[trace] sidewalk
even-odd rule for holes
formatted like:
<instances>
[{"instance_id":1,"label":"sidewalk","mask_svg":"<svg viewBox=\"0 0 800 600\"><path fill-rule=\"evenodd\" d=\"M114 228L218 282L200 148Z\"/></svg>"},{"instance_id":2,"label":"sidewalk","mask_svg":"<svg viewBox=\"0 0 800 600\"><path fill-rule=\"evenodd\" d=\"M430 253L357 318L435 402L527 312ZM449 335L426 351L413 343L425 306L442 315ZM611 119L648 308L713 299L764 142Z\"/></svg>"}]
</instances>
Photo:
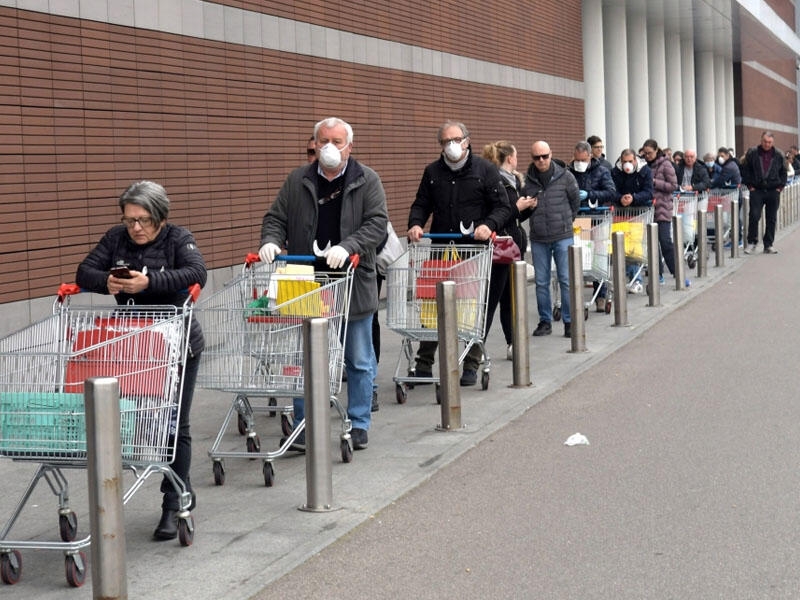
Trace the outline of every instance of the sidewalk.
<instances>
[{"instance_id":1,"label":"sidewalk","mask_svg":"<svg viewBox=\"0 0 800 600\"><path fill-rule=\"evenodd\" d=\"M194 458L192 477L197 496L195 545L182 549L177 542L156 543L149 541L159 513L158 481L150 481L134 496L126 508L129 597L159 599L206 598L247 599L371 517L554 392L632 340L666 316L736 271L747 260L762 260L762 256L731 259L727 251L725 267L716 268L711 255L706 279L697 280L691 271L692 285L686 291L674 291L672 277L661 288L661 307L647 307L647 296L628 296L629 327L613 327L613 316L591 312L586 325L587 352L571 353L561 325L555 323L551 337L531 338L531 388L511 389L511 363L505 360L505 345L497 323L486 344L494 359L488 391L462 387L462 431L440 432L435 429L440 420L440 408L435 402L433 385L410 390L406 405L397 405L392 377L400 346L400 338L382 326L382 361L380 371L380 412L374 413L369 449L355 453L353 463L341 464L337 444L332 446L334 511L314 514L297 510L305 501L305 459L298 454L274 461L275 487L265 488L260 461L227 460L225 486L215 486L207 453L232 399L231 395L197 389L192 414ZM71 590L65 584L62 554L52 551L23 551L23 578L16 586L3 586L4 598L91 599L91 573L84 588ZM30 501L11 537L57 539L56 501L44 485ZM6 483L0 509L2 520L11 512L33 470L33 465L0 460L0 477ZM72 504L79 517L79 536L88 529L85 470L69 471ZM260 418L257 427L263 448L277 447L281 433L278 419ZM233 450L245 447L235 428L227 435L226 447ZM529 329L537 324L533 289L529 293ZM334 417L332 431L335 437L339 424Z\"/></svg>"}]
</instances>

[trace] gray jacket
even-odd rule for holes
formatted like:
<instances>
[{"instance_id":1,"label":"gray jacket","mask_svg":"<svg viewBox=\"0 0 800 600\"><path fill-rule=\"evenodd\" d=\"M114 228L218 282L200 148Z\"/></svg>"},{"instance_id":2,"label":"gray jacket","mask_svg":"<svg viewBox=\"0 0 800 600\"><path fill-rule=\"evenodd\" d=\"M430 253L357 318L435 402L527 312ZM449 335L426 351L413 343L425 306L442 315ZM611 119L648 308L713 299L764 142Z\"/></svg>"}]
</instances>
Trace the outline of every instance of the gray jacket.
<instances>
[{"instance_id":1,"label":"gray jacket","mask_svg":"<svg viewBox=\"0 0 800 600\"><path fill-rule=\"evenodd\" d=\"M537 207L532 210L528 209L522 212L521 217L530 216L530 239L534 242L550 243L573 237L573 222L580 206L579 187L575 178L568 170L552 161L553 174L546 187L542 187L541 183L537 177L535 165L531 164L525 179L524 195L538 197Z\"/></svg>"},{"instance_id":2,"label":"gray jacket","mask_svg":"<svg viewBox=\"0 0 800 600\"><path fill-rule=\"evenodd\" d=\"M353 319L364 318L374 313L378 305L375 259L377 247L386 236L388 216L384 189L376 172L350 157L345 174L340 227L341 240L339 244L351 254L359 254L359 266L355 269L349 315ZM275 200L263 219L261 234L261 245L271 242L281 247L285 245L290 255L312 255L318 221L318 201L316 188L317 162L294 169L285 180Z\"/></svg>"}]
</instances>

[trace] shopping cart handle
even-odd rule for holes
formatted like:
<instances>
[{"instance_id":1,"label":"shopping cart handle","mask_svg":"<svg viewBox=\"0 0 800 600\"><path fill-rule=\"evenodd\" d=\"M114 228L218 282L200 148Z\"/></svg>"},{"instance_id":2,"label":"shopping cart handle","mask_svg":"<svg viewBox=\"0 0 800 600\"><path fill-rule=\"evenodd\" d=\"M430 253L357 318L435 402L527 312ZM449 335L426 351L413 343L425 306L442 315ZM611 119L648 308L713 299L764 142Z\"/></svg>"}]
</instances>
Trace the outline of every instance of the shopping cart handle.
<instances>
[{"instance_id":1,"label":"shopping cart handle","mask_svg":"<svg viewBox=\"0 0 800 600\"><path fill-rule=\"evenodd\" d=\"M299 262L307 262L311 263L320 262L324 262L324 256L308 255L301 255L279 254L275 258L275 260ZM348 261L354 270L359 265L359 254L352 254L348 257Z\"/></svg>"},{"instance_id":2,"label":"shopping cart handle","mask_svg":"<svg viewBox=\"0 0 800 600\"><path fill-rule=\"evenodd\" d=\"M57 295L58 297L58 301L61 302L68 296L75 295L81 293L82 289L76 284L72 284L62 283L58 289Z\"/></svg>"},{"instance_id":3,"label":"shopping cart handle","mask_svg":"<svg viewBox=\"0 0 800 600\"><path fill-rule=\"evenodd\" d=\"M188 291L193 303L197 303L199 297L201 292L201 286L197 283L190 285Z\"/></svg>"},{"instance_id":4,"label":"shopping cart handle","mask_svg":"<svg viewBox=\"0 0 800 600\"><path fill-rule=\"evenodd\" d=\"M466 235L459 233L423 233L422 236L423 238L434 239L444 239L453 240L467 238L474 238L474 234L470 233L471 234Z\"/></svg>"},{"instance_id":5,"label":"shopping cart handle","mask_svg":"<svg viewBox=\"0 0 800 600\"><path fill-rule=\"evenodd\" d=\"M611 210L611 206L598 206L594 208L583 206L578 208L578 213L590 213L607 212Z\"/></svg>"},{"instance_id":6,"label":"shopping cart handle","mask_svg":"<svg viewBox=\"0 0 800 600\"><path fill-rule=\"evenodd\" d=\"M260 257L258 253L248 253L245 258L245 266L249 267L250 266L255 263L260 262Z\"/></svg>"}]
</instances>

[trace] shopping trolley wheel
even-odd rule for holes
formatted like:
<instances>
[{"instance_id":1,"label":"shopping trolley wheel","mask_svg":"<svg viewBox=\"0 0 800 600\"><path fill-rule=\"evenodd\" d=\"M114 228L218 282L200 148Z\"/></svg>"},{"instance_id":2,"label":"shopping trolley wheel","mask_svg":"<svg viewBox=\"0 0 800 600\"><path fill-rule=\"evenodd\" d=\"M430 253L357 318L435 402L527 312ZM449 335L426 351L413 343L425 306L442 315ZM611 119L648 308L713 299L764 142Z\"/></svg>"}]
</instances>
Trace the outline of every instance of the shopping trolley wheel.
<instances>
[{"instance_id":1,"label":"shopping trolley wheel","mask_svg":"<svg viewBox=\"0 0 800 600\"><path fill-rule=\"evenodd\" d=\"M268 406L273 407L277 407L277 399L274 397L270 397L268 400ZM269 417L273 418L277 415L277 411L269 411Z\"/></svg>"},{"instance_id":2,"label":"shopping trolley wheel","mask_svg":"<svg viewBox=\"0 0 800 600\"><path fill-rule=\"evenodd\" d=\"M405 404L407 400L407 392L402 384L396 384L396 399L398 404Z\"/></svg>"},{"instance_id":3,"label":"shopping trolley wheel","mask_svg":"<svg viewBox=\"0 0 800 600\"><path fill-rule=\"evenodd\" d=\"M584 309L584 320L588 320L589 316L589 310L588 306L585 306Z\"/></svg>"},{"instance_id":4,"label":"shopping trolley wheel","mask_svg":"<svg viewBox=\"0 0 800 600\"><path fill-rule=\"evenodd\" d=\"M261 449L260 439L257 434L248 437L246 441L247 453L259 453Z\"/></svg>"},{"instance_id":5,"label":"shopping trolley wheel","mask_svg":"<svg viewBox=\"0 0 800 600\"><path fill-rule=\"evenodd\" d=\"M561 318L561 308L557 306L558 307L554 307L552 313L552 317L554 321L559 321Z\"/></svg>"},{"instance_id":6,"label":"shopping trolley wheel","mask_svg":"<svg viewBox=\"0 0 800 600\"><path fill-rule=\"evenodd\" d=\"M77 517L74 511L71 510L59 515L59 530L62 541L66 542L70 542L75 540L77 533Z\"/></svg>"},{"instance_id":7,"label":"shopping trolley wheel","mask_svg":"<svg viewBox=\"0 0 800 600\"><path fill-rule=\"evenodd\" d=\"M187 516L189 517L178 518L178 537L180 545L184 547L192 546L194 535L194 520L192 515Z\"/></svg>"},{"instance_id":8,"label":"shopping trolley wheel","mask_svg":"<svg viewBox=\"0 0 800 600\"><path fill-rule=\"evenodd\" d=\"M605 312L606 314L610 314L612 309L612 302L611 300L607 300L605 306Z\"/></svg>"},{"instance_id":9,"label":"shopping trolley wheel","mask_svg":"<svg viewBox=\"0 0 800 600\"><path fill-rule=\"evenodd\" d=\"M65 558L65 572L67 583L72 587L81 587L85 582L87 569L86 556L84 552L80 551L76 554L68 554Z\"/></svg>"},{"instance_id":10,"label":"shopping trolley wheel","mask_svg":"<svg viewBox=\"0 0 800 600\"><path fill-rule=\"evenodd\" d=\"M694 269L696 265L696 260L694 256L689 256L687 259L687 264L690 269Z\"/></svg>"},{"instance_id":11,"label":"shopping trolley wheel","mask_svg":"<svg viewBox=\"0 0 800 600\"><path fill-rule=\"evenodd\" d=\"M215 485L220 486L224 485L225 481L225 473L224 466L221 460L216 460L212 462L212 467Z\"/></svg>"},{"instance_id":12,"label":"shopping trolley wheel","mask_svg":"<svg viewBox=\"0 0 800 600\"><path fill-rule=\"evenodd\" d=\"M242 414L237 414L237 428L240 435L246 435L248 431L248 426L247 421Z\"/></svg>"},{"instance_id":13,"label":"shopping trolley wheel","mask_svg":"<svg viewBox=\"0 0 800 600\"><path fill-rule=\"evenodd\" d=\"M275 474L274 469L271 462L265 460L262 470L266 487L273 487L275 482Z\"/></svg>"},{"instance_id":14,"label":"shopping trolley wheel","mask_svg":"<svg viewBox=\"0 0 800 600\"><path fill-rule=\"evenodd\" d=\"M436 403L440 405L441 405L441 388L439 383L435 383L435 393Z\"/></svg>"},{"instance_id":15,"label":"shopping trolley wheel","mask_svg":"<svg viewBox=\"0 0 800 600\"><path fill-rule=\"evenodd\" d=\"M481 378L481 387L484 391L488 389L489 385L490 376L490 372L488 371L483 371Z\"/></svg>"},{"instance_id":16,"label":"shopping trolley wheel","mask_svg":"<svg viewBox=\"0 0 800 600\"><path fill-rule=\"evenodd\" d=\"M348 463L352 462L353 456L353 450L348 440L343 438L340 442L340 448L342 460L343 463Z\"/></svg>"},{"instance_id":17,"label":"shopping trolley wheel","mask_svg":"<svg viewBox=\"0 0 800 600\"><path fill-rule=\"evenodd\" d=\"M294 429L292 424L289 419L288 415L282 413L281 418L281 430L284 436L289 436Z\"/></svg>"},{"instance_id":18,"label":"shopping trolley wheel","mask_svg":"<svg viewBox=\"0 0 800 600\"><path fill-rule=\"evenodd\" d=\"M0 557L0 577L5 584L12 585L18 583L21 577L22 569L22 557L20 552L16 550L12 550L9 552L3 553Z\"/></svg>"}]
</instances>

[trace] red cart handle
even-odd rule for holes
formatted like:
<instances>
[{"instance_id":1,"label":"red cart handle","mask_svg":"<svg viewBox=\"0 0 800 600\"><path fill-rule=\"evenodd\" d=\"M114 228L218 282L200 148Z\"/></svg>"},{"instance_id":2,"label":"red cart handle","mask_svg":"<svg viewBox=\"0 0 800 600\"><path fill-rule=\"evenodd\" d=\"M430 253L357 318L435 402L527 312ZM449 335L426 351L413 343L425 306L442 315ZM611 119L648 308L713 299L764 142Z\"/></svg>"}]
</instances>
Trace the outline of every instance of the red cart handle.
<instances>
[{"instance_id":1,"label":"red cart handle","mask_svg":"<svg viewBox=\"0 0 800 600\"><path fill-rule=\"evenodd\" d=\"M59 288L57 294L59 302L63 302L65 298L69 296L78 294L82 291L80 287L76 284L62 283Z\"/></svg>"}]
</instances>

